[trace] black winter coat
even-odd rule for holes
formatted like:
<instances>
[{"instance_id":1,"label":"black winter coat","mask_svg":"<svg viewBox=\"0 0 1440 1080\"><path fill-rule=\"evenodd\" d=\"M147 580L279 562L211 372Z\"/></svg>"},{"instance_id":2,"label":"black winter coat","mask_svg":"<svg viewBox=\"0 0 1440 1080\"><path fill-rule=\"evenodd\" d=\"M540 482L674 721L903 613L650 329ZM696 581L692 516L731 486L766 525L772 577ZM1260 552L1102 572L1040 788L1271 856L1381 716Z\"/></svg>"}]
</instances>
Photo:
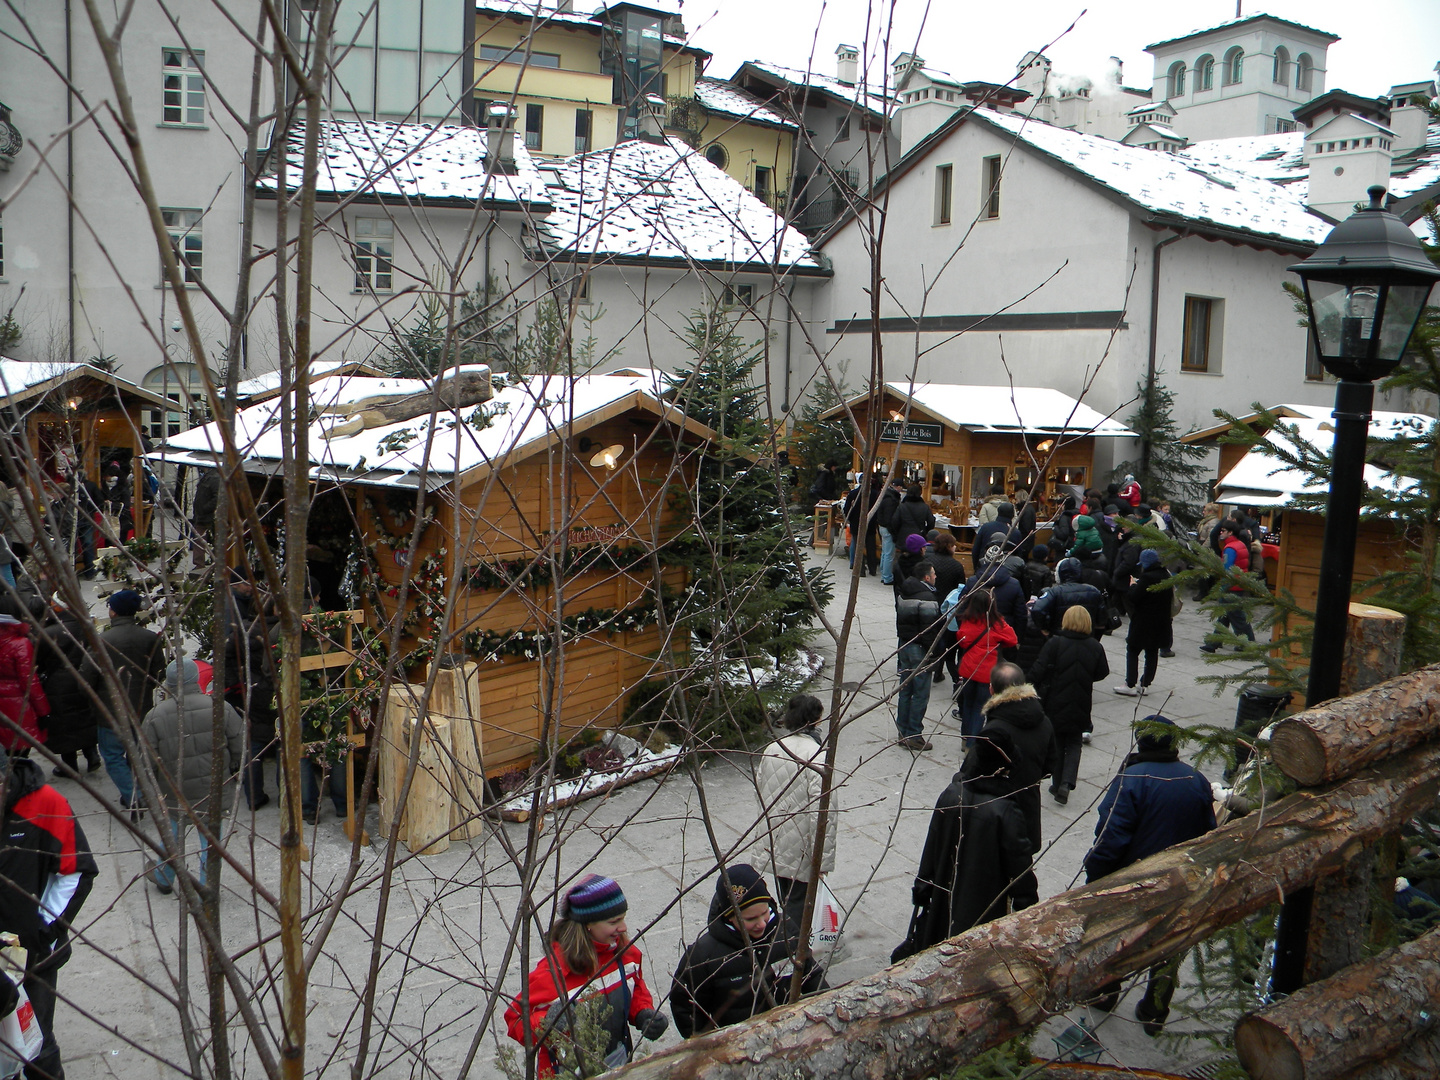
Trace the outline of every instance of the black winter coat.
<instances>
[{"instance_id":1,"label":"black winter coat","mask_svg":"<svg viewBox=\"0 0 1440 1080\"><path fill-rule=\"evenodd\" d=\"M1028 500L1019 506L1016 519L1016 527L1019 534L1019 541L1015 552L1023 558L1028 559L1029 555L1035 544L1035 535L1037 524L1037 517L1034 503Z\"/></svg>"},{"instance_id":2,"label":"black winter coat","mask_svg":"<svg viewBox=\"0 0 1440 1080\"><path fill-rule=\"evenodd\" d=\"M1127 587L1123 595L1131 620L1126 640L1140 645L1168 646L1171 640L1171 620L1172 595L1169 589L1151 592L1150 588L1168 580L1171 575L1163 566L1157 565L1139 573L1136 583Z\"/></svg>"},{"instance_id":3,"label":"black winter coat","mask_svg":"<svg viewBox=\"0 0 1440 1080\"><path fill-rule=\"evenodd\" d=\"M915 943L922 949L1007 913L1008 905L1019 911L1038 902L1038 888L1031 861L1032 852L1025 814L1013 799L1003 796L1009 782L1002 778L980 778L966 784L958 771L936 803L912 891L912 902L922 910Z\"/></svg>"},{"instance_id":4,"label":"black winter coat","mask_svg":"<svg viewBox=\"0 0 1440 1080\"><path fill-rule=\"evenodd\" d=\"M877 525L891 531L893 536L893 526L895 515L904 493L893 485L889 485L885 489L880 499L880 505L875 518Z\"/></svg>"},{"instance_id":5,"label":"black winter coat","mask_svg":"<svg viewBox=\"0 0 1440 1080\"><path fill-rule=\"evenodd\" d=\"M1110 579L1110 588L1113 596L1124 597L1129 586L1131 577L1139 574L1139 560L1143 549L1136 540L1127 539L1118 546L1114 557Z\"/></svg>"},{"instance_id":6,"label":"black winter coat","mask_svg":"<svg viewBox=\"0 0 1440 1080\"><path fill-rule=\"evenodd\" d=\"M967 575L964 565L952 555L935 550L927 558L936 569L936 577L935 590L939 598L943 599L966 580Z\"/></svg>"},{"instance_id":7,"label":"black winter coat","mask_svg":"<svg viewBox=\"0 0 1440 1080\"><path fill-rule=\"evenodd\" d=\"M1100 590L1078 581L1065 581L1054 586L1036 600L1030 611L1031 619L1037 628L1052 635L1059 633L1065 612L1072 606L1083 606L1091 616L1094 636L1098 639L1102 634L1107 621L1105 596Z\"/></svg>"},{"instance_id":8,"label":"black winter coat","mask_svg":"<svg viewBox=\"0 0 1440 1080\"><path fill-rule=\"evenodd\" d=\"M1014 552L1019 541L1019 534L1012 518L997 518L978 527L972 549L972 566L977 572L988 563L1000 561L986 556L995 554L998 547L1001 558Z\"/></svg>"},{"instance_id":9,"label":"black winter coat","mask_svg":"<svg viewBox=\"0 0 1440 1080\"><path fill-rule=\"evenodd\" d=\"M935 590L920 579L910 577L899 583L899 594L896 604L896 619L897 641L900 646L915 643L925 645L929 656L938 656L941 651L937 641L946 621L940 612L940 597Z\"/></svg>"},{"instance_id":10,"label":"black winter coat","mask_svg":"<svg viewBox=\"0 0 1440 1080\"><path fill-rule=\"evenodd\" d=\"M1030 680L1040 694L1043 707L1057 736L1073 735L1093 730L1092 715L1092 684L1109 676L1108 661L1104 647L1091 636L1067 629L1047 640L1029 673Z\"/></svg>"},{"instance_id":11,"label":"black winter coat","mask_svg":"<svg viewBox=\"0 0 1440 1080\"><path fill-rule=\"evenodd\" d=\"M991 589L998 610L1019 636L1028 616L1024 591L1019 582L1003 564L992 564L969 578L961 595L961 609L965 598L978 589Z\"/></svg>"},{"instance_id":12,"label":"black winter coat","mask_svg":"<svg viewBox=\"0 0 1440 1080\"><path fill-rule=\"evenodd\" d=\"M108 651L137 724L153 708L155 691L163 682L166 667L165 642L159 635L142 627L130 616L112 616L109 627L100 636ZM85 675L104 701L109 692L102 671L94 659L89 658ZM111 698L109 715L117 719L125 715L125 703L121 700ZM111 727L110 717L102 714L96 717L99 725Z\"/></svg>"},{"instance_id":13,"label":"black winter coat","mask_svg":"<svg viewBox=\"0 0 1440 1080\"><path fill-rule=\"evenodd\" d=\"M989 699L983 708L985 723L980 735L983 739L988 731L998 728L1005 731L1013 741L1018 754L1005 781L1004 793L1012 796L1025 813L1033 852L1041 848L1041 810L1039 784L1044 777L1055 774L1059 767L1059 753L1051 723L1033 686L1023 684L1002 691ZM968 779L975 775L975 755L972 750L966 757L961 770L962 777Z\"/></svg>"},{"instance_id":14,"label":"black winter coat","mask_svg":"<svg viewBox=\"0 0 1440 1080\"><path fill-rule=\"evenodd\" d=\"M50 614L36 640L36 665L52 711L45 720L48 749L59 756L89 750L97 745L97 732L92 700L87 690L84 673L87 658L80 621L74 613L67 610Z\"/></svg>"},{"instance_id":15,"label":"black winter coat","mask_svg":"<svg viewBox=\"0 0 1440 1080\"><path fill-rule=\"evenodd\" d=\"M671 1011L679 1033L687 1038L749 1019L788 1001L793 947L781 932L786 924L783 916L774 913L761 938L746 945L741 933L727 921L732 913L728 899L717 896L711 903L709 928L686 950L674 975L670 998ZM802 984L802 993L813 993L826 988L824 970L812 959L808 959Z\"/></svg>"},{"instance_id":16,"label":"black winter coat","mask_svg":"<svg viewBox=\"0 0 1440 1080\"><path fill-rule=\"evenodd\" d=\"M890 527L896 547L903 550L907 536L918 534L924 536L935 527L936 518L922 497L907 495L900 502L895 512L893 523Z\"/></svg>"}]
</instances>

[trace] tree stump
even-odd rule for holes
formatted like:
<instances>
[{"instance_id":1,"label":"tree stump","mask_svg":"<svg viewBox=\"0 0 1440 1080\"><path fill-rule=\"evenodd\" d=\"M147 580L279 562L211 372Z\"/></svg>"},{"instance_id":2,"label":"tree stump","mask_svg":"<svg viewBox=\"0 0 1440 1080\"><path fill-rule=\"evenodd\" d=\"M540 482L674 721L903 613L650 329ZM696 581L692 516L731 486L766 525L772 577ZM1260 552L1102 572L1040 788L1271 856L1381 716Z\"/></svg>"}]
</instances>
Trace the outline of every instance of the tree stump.
<instances>
[{"instance_id":1,"label":"tree stump","mask_svg":"<svg viewBox=\"0 0 1440 1080\"><path fill-rule=\"evenodd\" d=\"M415 702L412 690L407 685L391 686L381 717L376 745L373 751L379 754L377 789L380 817L380 835L389 839L391 824L402 788L408 759L408 743L405 737L415 716ZM400 823L400 837L405 836L405 824L402 816Z\"/></svg>"},{"instance_id":2,"label":"tree stump","mask_svg":"<svg viewBox=\"0 0 1440 1080\"><path fill-rule=\"evenodd\" d=\"M1323 981L1305 987L1274 1006L1242 1018L1236 1025L1235 1045L1240 1061L1254 1080L1341 1080L1368 1062L1383 1062L1435 1031L1440 1022L1440 931L1432 931L1419 939L1349 967Z\"/></svg>"},{"instance_id":3,"label":"tree stump","mask_svg":"<svg viewBox=\"0 0 1440 1080\"><path fill-rule=\"evenodd\" d=\"M405 827L402 837L411 852L428 856L449 850L454 781L453 777L451 727L450 721L432 714L421 723L418 760L405 810Z\"/></svg>"},{"instance_id":4,"label":"tree stump","mask_svg":"<svg viewBox=\"0 0 1440 1080\"><path fill-rule=\"evenodd\" d=\"M1347 624L1347 637L1341 676L1341 695L1346 697L1400 675L1404 632L1407 619L1401 612L1360 602L1350 602Z\"/></svg>"},{"instance_id":5,"label":"tree stump","mask_svg":"<svg viewBox=\"0 0 1440 1080\"><path fill-rule=\"evenodd\" d=\"M450 840L461 841L480 835L483 831L483 821L480 816L483 800L485 779L481 764L483 737L477 716L480 697L478 667L475 662L466 662L458 667L443 667L438 671L431 701L431 715L449 719L453 756L453 791Z\"/></svg>"}]
</instances>

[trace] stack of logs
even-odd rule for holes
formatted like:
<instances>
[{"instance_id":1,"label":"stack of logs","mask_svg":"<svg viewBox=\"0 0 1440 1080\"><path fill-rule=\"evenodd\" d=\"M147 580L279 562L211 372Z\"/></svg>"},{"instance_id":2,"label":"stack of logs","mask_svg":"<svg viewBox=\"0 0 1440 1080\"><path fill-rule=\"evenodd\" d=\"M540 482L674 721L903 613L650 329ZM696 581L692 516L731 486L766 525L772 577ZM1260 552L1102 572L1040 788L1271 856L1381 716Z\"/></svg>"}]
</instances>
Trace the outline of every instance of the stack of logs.
<instances>
[{"instance_id":1,"label":"stack of logs","mask_svg":"<svg viewBox=\"0 0 1440 1080\"><path fill-rule=\"evenodd\" d=\"M388 838L398 805L404 804L398 825L399 840L412 852L430 856L447 850L451 841L462 841L479 835L483 828L480 815L485 780L481 764L482 742L478 668L473 662L437 670L428 710L421 712L421 687L403 684L391 688L382 719L379 742L378 789L381 833ZM404 789L412 753L417 759L407 796Z\"/></svg>"}]
</instances>

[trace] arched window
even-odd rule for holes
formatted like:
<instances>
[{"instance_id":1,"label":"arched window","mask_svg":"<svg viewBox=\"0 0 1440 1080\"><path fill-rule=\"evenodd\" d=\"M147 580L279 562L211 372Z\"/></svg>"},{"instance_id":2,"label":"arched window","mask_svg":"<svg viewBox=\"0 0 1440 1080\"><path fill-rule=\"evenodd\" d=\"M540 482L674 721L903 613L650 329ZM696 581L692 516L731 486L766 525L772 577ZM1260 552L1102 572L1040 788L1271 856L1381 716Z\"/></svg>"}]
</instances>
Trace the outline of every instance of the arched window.
<instances>
[{"instance_id":1,"label":"arched window","mask_svg":"<svg viewBox=\"0 0 1440 1080\"><path fill-rule=\"evenodd\" d=\"M1313 74L1313 59L1307 54L1301 53L1296 60L1296 69L1295 84L1297 89L1308 92L1312 90Z\"/></svg>"},{"instance_id":2,"label":"arched window","mask_svg":"<svg viewBox=\"0 0 1440 1080\"><path fill-rule=\"evenodd\" d=\"M144 376L141 385L146 389L179 403L177 411L163 413L158 409L146 410L144 420L149 436L157 440L175 436L190 426L186 421L192 415L198 418L207 414L208 410L201 373L198 365L188 362L176 362L154 368ZM185 403L188 397L193 406L193 412Z\"/></svg>"},{"instance_id":3,"label":"arched window","mask_svg":"<svg viewBox=\"0 0 1440 1080\"><path fill-rule=\"evenodd\" d=\"M705 156L708 161L717 167L723 170L729 165L729 156L725 147L717 143L713 143L705 151Z\"/></svg>"},{"instance_id":4,"label":"arched window","mask_svg":"<svg viewBox=\"0 0 1440 1080\"><path fill-rule=\"evenodd\" d=\"M1289 75L1290 59L1288 51L1281 45L1275 49L1273 64L1273 82L1283 85L1289 85Z\"/></svg>"},{"instance_id":5,"label":"arched window","mask_svg":"<svg viewBox=\"0 0 1440 1080\"><path fill-rule=\"evenodd\" d=\"M1243 74L1243 62L1244 54L1243 49L1237 46L1231 49L1225 54L1223 72L1223 81L1225 85L1234 85L1242 82Z\"/></svg>"},{"instance_id":6,"label":"arched window","mask_svg":"<svg viewBox=\"0 0 1440 1080\"><path fill-rule=\"evenodd\" d=\"M1170 67L1168 74L1168 81L1167 98L1176 98L1185 95L1185 83L1186 69L1183 62L1177 62Z\"/></svg>"},{"instance_id":7,"label":"arched window","mask_svg":"<svg viewBox=\"0 0 1440 1080\"><path fill-rule=\"evenodd\" d=\"M1195 91L1208 91L1213 89L1214 81L1215 58L1211 55L1207 54L1200 57L1195 64Z\"/></svg>"}]
</instances>

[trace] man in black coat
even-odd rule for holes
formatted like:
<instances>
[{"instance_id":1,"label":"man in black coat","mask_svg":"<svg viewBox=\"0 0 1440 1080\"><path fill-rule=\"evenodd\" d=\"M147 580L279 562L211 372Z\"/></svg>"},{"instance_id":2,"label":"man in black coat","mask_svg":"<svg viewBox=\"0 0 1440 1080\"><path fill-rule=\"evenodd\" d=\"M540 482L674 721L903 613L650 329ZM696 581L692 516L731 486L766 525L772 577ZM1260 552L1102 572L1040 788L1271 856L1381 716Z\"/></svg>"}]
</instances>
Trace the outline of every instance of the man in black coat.
<instances>
[{"instance_id":1,"label":"man in black coat","mask_svg":"<svg viewBox=\"0 0 1440 1080\"><path fill-rule=\"evenodd\" d=\"M892 526L896 512L904 495L904 484L897 477L886 486L875 517L881 540L881 562L880 569L882 584L894 585L894 564L897 553L897 545Z\"/></svg>"},{"instance_id":2,"label":"man in black coat","mask_svg":"<svg viewBox=\"0 0 1440 1080\"><path fill-rule=\"evenodd\" d=\"M785 925L763 877L749 864L737 864L718 877L706 931L685 952L674 975L669 1001L678 1032L687 1038L746 1020L788 1001L794 948L783 932ZM813 993L826 988L823 968L808 957L801 984L803 994Z\"/></svg>"},{"instance_id":3,"label":"man in black coat","mask_svg":"<svg viewBox=\"0 0 1440 1080\"><path fill-rule=\"evenodd\" d=\"M985 719L979 739L1004 731L1015 749L1006 781L1008 786L1004 793L1014 798L1025 814L1033 852L1041 849L1041 809L1039 787L1041 780L1056 773L1059 766L1059 756L1052 725L1033 686L1026 683L1024 674L1017 664L1001 661L992 670L990 685L992 695L983 707ZM960 771L963 779L979 776L979 763L972 749L967 755Z\"/></svg>"},{"instance_id":4,"label":"man in black coat","mask_svg":"<svg viewBox=\"0 0 1440 1080\"><path fill-rule=\"evenodd\" d=\"M1016 550L1020 537L1015 525L1015 508L1010 502L1002 502L998 505L996 519L982 524L978 527L972 550L972 567L977 574L989 564L998 562Z\"/></svg>"},{"instance_id":5,"label":"man in black coat","mask_svg":"<svg viewBox=\"0 0 1440 1080\"><path fill-rule=\"evenodd\" d=\"M935 528L936 518L922 497L922 487L917 483L912 483L906 489L905 494L895 509L890 528L894 543L897 547L903 549L908 537L912 535L919 535L923 540L931 529Z\"/></svg>"},{"instance_id":6,"label":"man in black coat","mask_svg":"<svg viewBox=\"0 0 1440 1080\"><path fill-rule=\"evenodd\" d=\"M1038 598L1030 608L1030 618L1037 629L1051 636L1060 632L1065 611L1076 605L1084 607L1091 615L1094 636L1099 640L1109 622L1105 595L1097 588L1082 581L1082 567L1079 560L1072 558L1061 559L1056 569L1058 582Z\"/></svg>"},{"instance_id":7,"label":"man in black coat","mask_svg":"<svg viewBox=\"0 0 1440 1080\"><path fill-rule=\"evenodd\" d=\"M99 662L93 656L87 659L85 677L108 708L98 710L96 717L98 746L108 774L117 787L121 803L138 813L140 798L126 754L125 743L115 729L124 723L133 737L138 737L138 724L153 707L155 691L163 682L167 661L164 639L138 624L136 617L142 599L135 590L123 589L112 594L108 600L110 625L99 635L118 678L118 687L111 687Z\"/></svg>"},{"instance_id":8,"label":"man in black coat","mask_svg":"<svg viewBox=\"0 0 1440 1080\"><path fill-rule=\"evenodd\" d=\"M271 801L264 789L263 756L275 738L276 713L274 703L275 686L274 663L262 604L250 579L236 570L225 596L228 600L225 648L217 678L225 699L247 723L248 745L242 778L242 788L250 810L259 810Z\"/></svg>"},{"instance_id":9,"label":"man in black coat","mask_svg":"<svg viewBox=\"0 0 1440 1080\"><path fill-rule=\"evenodd\" d=\"M866 483L863 478L847 493L844 504L844 511L851 535L850 566L854 567L859 551L864 551L863 572L873 576L880 567L880 559L877 522L868 510L877 497L882 480L871 477L868 499L862 497Z\"/></svg>"},{"instance_id":10,"label":"man in black coat","mask_svg":"<svg viewBox=\"0 0 1440 1080\"><path fill-rule=\"evenodd\" d=\"M1154 549L1145 549L1139 553L1136 570L1126 582L1122 593L1130 619L1126 642L1126 685L1114 687L1115 693L1127 696L1143 696L1154 681L1160 649L1168 645L1171 637L1171 590L1159 588L1171 577L1169 571L1161 564L1159 552ZM1144 672L1139 671L1139 657L1144 654Z\"/></svg>"},{"instance_id":11,"label":"man in black coat","mask_svg":"<svg viewBox=\"0 0 1440 1080\"><path fill-rule=\"evenodd\" d=\"M916 565L913 575L904 581L896 602L897 660L901 683L896 700L896 725L900 745L917 752L931 750L934 746L924 737L924 721L931 691L933 665L938 662L941 651L938 640L945 623L934 584L936 572L932 563L922 559Z\"/></svg>"},{"instance_id":12,"label":"man in black coat","mask_svg":"<svg viewBox=\"0 0 1440 1080\"><path fill-rule=\"evenodd\" d=\"M1038 886L1032 863L1033 850L1025 814L1010 794L1013 785L1009 776L1016 750L1009 734L999 728L977 738L973 752L973 776L967 780L958 771L937 801L912 889L917 924L905 954L923 949L976 926L1038 902Z\"/></svg>"}]
</instances>

